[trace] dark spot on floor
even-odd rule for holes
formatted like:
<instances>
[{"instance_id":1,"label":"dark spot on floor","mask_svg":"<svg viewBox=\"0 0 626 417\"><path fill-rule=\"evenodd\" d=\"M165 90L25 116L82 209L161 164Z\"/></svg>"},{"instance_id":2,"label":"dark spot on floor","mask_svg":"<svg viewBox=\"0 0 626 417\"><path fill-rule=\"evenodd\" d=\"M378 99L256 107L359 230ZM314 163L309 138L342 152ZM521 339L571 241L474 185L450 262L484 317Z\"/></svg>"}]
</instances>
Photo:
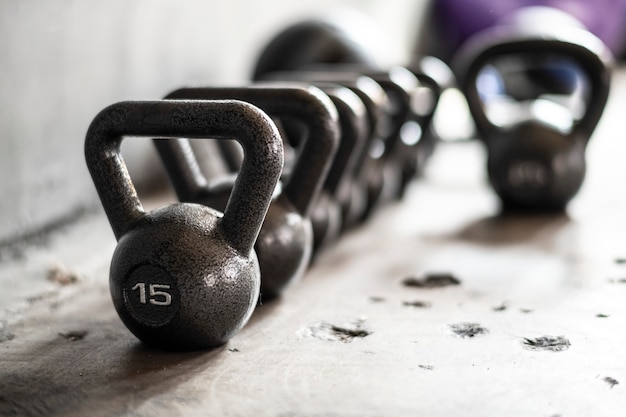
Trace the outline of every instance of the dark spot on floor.
<instances>
[{"instance_id":1,"label":"dark spot on floor","mask_svg":"<svg viewBox=\"0 0 626 417\"><path fill-rule=\"evenodd\" d=\"M298 335L316 338L321 340L332 341L338 341L346 343L350 342L355 338L363 338L369 336L372 332L363 328L364 320L359 320L342 326L336 325L326 322L319 322L304 328L297 332Z\"/></svg>"},{"instance_id":2,"label":"dark spot on floor","mask_svg":"<svg viewBox=\"0 0 626 417\"><path fill-rule=\"evenodd\" d=\"M370 301L375 303L384 302L386 299L382 297L376 296L372 296L368 298Z\"/></svg>"},{"instance_id":3,"label":"dark spot on floor","mask_svg":"<svg viewBox=\"0 0 626 417\"><path fill-rule=\"evenodd\" d=\"M351 339L355 337L365 337L371 334L366 330L355 328L350 328L333 325L331 325L331 330L337 334L341 339Z\"/></svg>"},{"instance_id":4,"label":"dark spot on floor","mask_svg":"<svg viewBox=\"0 0 626 417\"><path fill-rule=\"evenodd\" d=\"M413 301L404 301L403 304L404 306L418 308L429 308L431 307L431 303L425 301L415 300Z\"/></svg>"},{"instance_id":5,"label":"dark spot on floor","mask_svg":"<svg viewBox=\"0 0 626 417\"><path fill-rule=\"evenodd\" d=\"M47 279L52 282L62 285L68 285L76 283L80 281L80 277L74 272L68 269L64 266L60 264L55 264L48 269L47 274Z\"/></svg>"},{"instance_id":6,"label":"dark spot on floor","mask_svg":"<svg viewBox=\"0 0 626 417\"><path fill-rule=\"evenodd\" d=\"M13 340L16 337L13 333L9 331L6 321L0 321L0 343L1 343Z\"/></svg>"},{"instance_id":7,"label":"dark spot on floor","mask_svg":"<svg viewBox=\"0 0 626 417\"><path fill-rule=\"evenodd\" d=\"M233 352L237 353L235 352L240 352L239 349L235 348L229 348L228 350L229 352Z\"/></svg>"},{"instance_id":8,"label":"dark spot on floor","mask_svg":"<svg viewBox=\"0 0 626 417\"><path fill-rule=\"evenodd\" d=\"M615 379L607 376L603 380L608 384L609 384L611 389L616 385L620 384L618 383L620 382Z\"/></svg>"},{"instance_id":9,"label":"dark spot on floor","mask_svg":"<svg viewBox=\"0 0 626 417\"><path fill-rule=\"evenodd\" d=\"M506 310L507 308L506 303L505 305L504 303L499 306L494 307L491 309L495 312L501 312Z\"/></svg>"},{"instance_id":10,"label":"dark spot on floor","mask_svg":"<svg viewBox=\"0 0 626 417\"><path fill-rule=\"evenodd\" d=\"M528 314L533 312L533 310L532 309L522 308L519 310L521 313Z\"/></svg>"},{"instance_id":11,"label":"dark spot on floor","mask_svg":"<svg viewBox=\"0 0 626 417\"><path fill-rule=\"evenodd\" d=\"M434 369L434 367L430 365L418 365L418 367L425 370L429 370L430 371Z\"/></svg>"},{"instance_id":12,"label":"dark spot on floor","mask_svg":"<svg viewBox=\"0 0 626 417\"><path fill-rule=\"evenodd\" d=\"M420 277L408 277L403 280L403 285L408 287L425 288L438 288L450 286L460 285L461 281L453 275L449 273L430 273Z\"/></svg>"},{"instance_id":13,"label":"dark spot on floor","mask_svg":"<svg viewBox=\"0 0 626 417\"><path fill-rule=\"evenodd\" d=\"M65 333L59 333L59 335L69 341L78 341L84 339L88 333L87 331L83 330L79 330L77 331L72 331Z\"/></svg>"},{"instance_id":14,"label":"dark spot on floor","mask_svg":"<svg viewBox=\"0 0 626 417\"><path fill-rule=\"evenodd\" d=\"M35 304L42 301L46 301L51 299L58 295L58 291L51 291L47 292L27 297L26 299L27 303L32 304L30 305Z\"/></svg>"},{"instance_id":15,"label":"dark spot on floor","mask_svg":"<svg viewBox=\"0 0 626 417\"><path fill-rule=\"evenodd\" d=\"M0 343L1 343L13 340L15 337L15 335L14 334L7 331L0 331Z\"/></svg>"},{"instance_id":16,"label":"dark spot on floor","mask_svg":"<svg viewBox=\"0 0 626 417\"><path fill-rule=\"evenodd\" d=\"M597 316L595 317L602 318L606 318L610 317L609 315L600 313L595 315Z\"/></svg>"},{"instance_id":17,"label":"dark spot on floor","mask_svg":"<svg viewBox=\"0 0 626 417\"><path fill-rule=\"evenodd\" d=\"M449 325L451 331L456 335L465 338L472 338L478 335L483 335L488 333L488 330L477 323L463 322Z\"/></svg>"},{"instance_id":18,"label":"dark spot on floor","mask_svg":"<svg viewBox=\"0 0 626 417\"><path fill-rule=\"evenodd\" d=\"M626 258L616 258L615 261L616 264L626 264Z\"/></svg>"},{"instance_id":19,"label":"dark spot on floor","mask_svg":"<svg viewBox=\"0 0 626 417\"><path fill-rule=\"evenodd\" d=\"M609 282L619 284L626 284L626 278L621 278L617 279L610 279Z\"/></svg>"},{"instance_id":20,"label":"dark spot on floor","mask_svg":"<svg viewBox=\"0 0 626 417\"><path fill-rule=\"evenodd\" d=\"M523 343L524 347L530 350L541 351L550 351L557 352L567 350L571 345L569 340L563 336L544 336L536 338L524 338Z\"/></svg>"}]
</instances>

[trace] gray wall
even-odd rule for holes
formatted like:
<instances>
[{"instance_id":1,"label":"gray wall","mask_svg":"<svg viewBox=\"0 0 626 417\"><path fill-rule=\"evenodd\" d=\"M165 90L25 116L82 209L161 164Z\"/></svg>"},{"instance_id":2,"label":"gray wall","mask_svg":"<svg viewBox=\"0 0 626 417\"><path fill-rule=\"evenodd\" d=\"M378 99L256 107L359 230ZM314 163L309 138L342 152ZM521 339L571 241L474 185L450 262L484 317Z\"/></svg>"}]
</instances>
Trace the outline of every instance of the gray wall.
<instances>
[{"instance_id":1,"label":"gray wall","mask_svg":"<svg viewBox=\"0 0 626 417\"><path fill-rule=\"evenodd\" d=\"M0 0L0 196L0 244L76 215L81 210L99 204L84 162L83 141L88 125L99 110L111 103L122 100L158 99L174 88L191 84L241 84L248 78L258 51L277 30L298 19L336 11L341 8L361 13L365 19L372 19L389 41L377 49L388 62L402 62L407 55L423 1L337 1L312 0L293 2L278 0L262 1L140 0L99 0L83 1L61 0ZM152 150L143 141L125 141L124 151L135 180L144 184Z\"/></svg>"}]
</instances>

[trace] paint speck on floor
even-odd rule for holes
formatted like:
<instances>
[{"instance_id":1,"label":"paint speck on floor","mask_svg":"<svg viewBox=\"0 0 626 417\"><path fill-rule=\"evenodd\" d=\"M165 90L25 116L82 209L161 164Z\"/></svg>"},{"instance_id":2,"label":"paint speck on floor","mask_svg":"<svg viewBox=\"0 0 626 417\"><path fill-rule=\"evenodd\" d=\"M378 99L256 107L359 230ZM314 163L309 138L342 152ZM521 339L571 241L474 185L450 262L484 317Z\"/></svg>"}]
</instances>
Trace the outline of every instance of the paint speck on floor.
<instances>
[{"instance_id":1,"label":"paint speck on floor","mask_svg":"<svg viewBox=\"0 0 626 417\"><path fill-rule=\"evenodd\" d=\"M484 335L488 333L489 330L477 323L464 322L462 323L450 324L449 327L453 334L460 337L465 338L472 338L479 335Z\"/></svg>"},{"instance_id":2,"label":"paint speck on floor","mask_svg":"<svg viewBox=\"0 0 626 417\"><path fill-rule=\"evenodd\" d=\"M402 282L404 286L410 287L421 288L439 288L443 287L460 285L461 281L453 275L449 273L430 273L420 277L409 277L405 278Z\"/></svg>"},{"instance_id":3,"label":"paint speck on floor","mask_svg":"<svg viewBox=\"0 0 626 417\"><path fill-rule=\"evenodd\" d=\"M571 345L569 340L563 336L544 336L536 338L523 338L523 346L529 350L540 351L547 351L558 352L567 350Z\"/></svg>"},{"instance_id":4,"label":"paint speck on floor","mask_svg":"<svg viewBox=\"0 0 626 417\"><path fill-rule=\"evenodd\" d=\"M347 343L356 338L363 338L369 336L372 332L363 328L364 320L357 320L357 321L340 326L325 322L318 322L300 329L297 333L298 336L310 337L327 341L337 341Z\"/></svg>"}]
</instances>

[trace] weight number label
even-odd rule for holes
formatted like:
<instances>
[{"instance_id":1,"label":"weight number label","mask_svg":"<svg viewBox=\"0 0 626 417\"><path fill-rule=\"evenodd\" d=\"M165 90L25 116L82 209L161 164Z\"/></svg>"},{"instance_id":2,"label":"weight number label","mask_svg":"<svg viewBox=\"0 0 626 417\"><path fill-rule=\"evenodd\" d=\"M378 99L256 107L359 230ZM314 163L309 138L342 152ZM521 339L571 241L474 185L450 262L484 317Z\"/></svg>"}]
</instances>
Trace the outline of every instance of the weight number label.
<instances>
[{"instance_id":1,"label":"weight number label","mask_svg":"<svg viewBox=\"0 0 626 417\"><path fill-rule=\"evenodd\" d=\"M164 284L147 284L144 282L137 282L131 289L131 291L139 291L139 300L140 304L151 304L157 306L168 306L172 304L172 295L166 290L170 290L170 285Z\"/></svg>"},{"instance_id":2,"label":"weight number label","mask_svg":"<svg viewBox=\"0 0 626 417\"><path fill-rule=\"evenodd\" d=\"M158 266L147 264L136 267L126 278L122 292L123 301L126 310L135 321L143 326L154 327L165 326L177 316L181 303L181 295L177 285L177 281L166 271Z\"/></svg>"},{"instance_id":3,"label":"weight number label","mask_svg":"<svg viewBox=\"0 0 626 417\"><path fill-rule=\"evenodd\" d=\"M548 174L545 167L540 163L532 161L521 161L511 165L508 171L508 181L510 185L516 188L522 187L533 188L540 188L545 186L548 178Z\"/></svg>"}]
</instances>

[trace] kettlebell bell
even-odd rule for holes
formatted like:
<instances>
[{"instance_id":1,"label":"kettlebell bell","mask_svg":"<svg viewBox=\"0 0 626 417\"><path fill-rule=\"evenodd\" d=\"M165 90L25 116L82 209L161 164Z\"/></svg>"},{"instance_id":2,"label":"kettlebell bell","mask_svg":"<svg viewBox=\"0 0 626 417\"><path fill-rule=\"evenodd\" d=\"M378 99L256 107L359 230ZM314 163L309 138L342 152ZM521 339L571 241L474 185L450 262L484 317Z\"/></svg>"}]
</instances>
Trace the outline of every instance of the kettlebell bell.
<instances>
[{"instance_id":1,"label":"kettlebell bell","mask_svg":"<svg viewBox=\"0 0 626 417\"><path fill-rule=\"evenodd\" d=\"M287 86L282 84L242 87L198 88L181 88L168 94L167 98L173 100L185 99L210 100L231 98L245 101L256 105L269 115L280 120L296 120L306 126L307 135L302 142L299 153L290 173L285 180L280 182L280 190L275 194L255 245L261 269L261 291L262 301L277 297L289 285L301 278L309 264L313 249L313 232L311 224L312 211L320 195L323 184L337 151L339 138L337 110L327 95L317 88L300 84ZM197 178L200 173L190 175L180 171L189 171L197 164L190 152L173 149L180 144L170 141L156 141L155 145L164 162L180 201L196 202L220 209L224 202L223 194L228 195L233 184L227 179L209 187L204 185L206 180L197 181L177 180L177 178Z\"/></svg>"},{"instance_id":2,"label":"kettlebell bell","mask_svg":"<svg viewBox=\"0 0 626 417\"><path fill-rule=\"evenodd\" d=\"M612 56L609 51L599 39L581 27L572 26L570 17L564 20L568 24L560 24L561 12L550 11L545 8L531 8L523 11L523 16L514 17L469 39L460 49L455 59L455 68L479 134L487 148L487 171L491 185L499 197L505 210L562 211L582 186L586 170L585 148L602 114L609 93ZM546 13L550 13L552 25L536 26L537 19L544 18Z\"/></svg>"},{"instance_id":3,"label":"kettlebell bell","mask_svg":"<svg viewBox=\"0 0 626 417\"><path fill-rule=\"evenodd\" d=\"M283 160L282 141L275 125L266 114L248 103L231 101L166 101L120 102L103 109L90 124L85 141L85 156L89 170L105 212L118 242L111 261L109 282L113 303L120 318L132 333L148 345L171 350L191 350L211 348L224 344L243 327L251 315L258 299L260 279L259 266L253 247L282 171ZM223 213L203 205L188 203L177 203L145 212L135 190L120 152L120 145L125 136L208 138L234 138L246 149L246 158Z\"/></svg>"}]
</instances>

